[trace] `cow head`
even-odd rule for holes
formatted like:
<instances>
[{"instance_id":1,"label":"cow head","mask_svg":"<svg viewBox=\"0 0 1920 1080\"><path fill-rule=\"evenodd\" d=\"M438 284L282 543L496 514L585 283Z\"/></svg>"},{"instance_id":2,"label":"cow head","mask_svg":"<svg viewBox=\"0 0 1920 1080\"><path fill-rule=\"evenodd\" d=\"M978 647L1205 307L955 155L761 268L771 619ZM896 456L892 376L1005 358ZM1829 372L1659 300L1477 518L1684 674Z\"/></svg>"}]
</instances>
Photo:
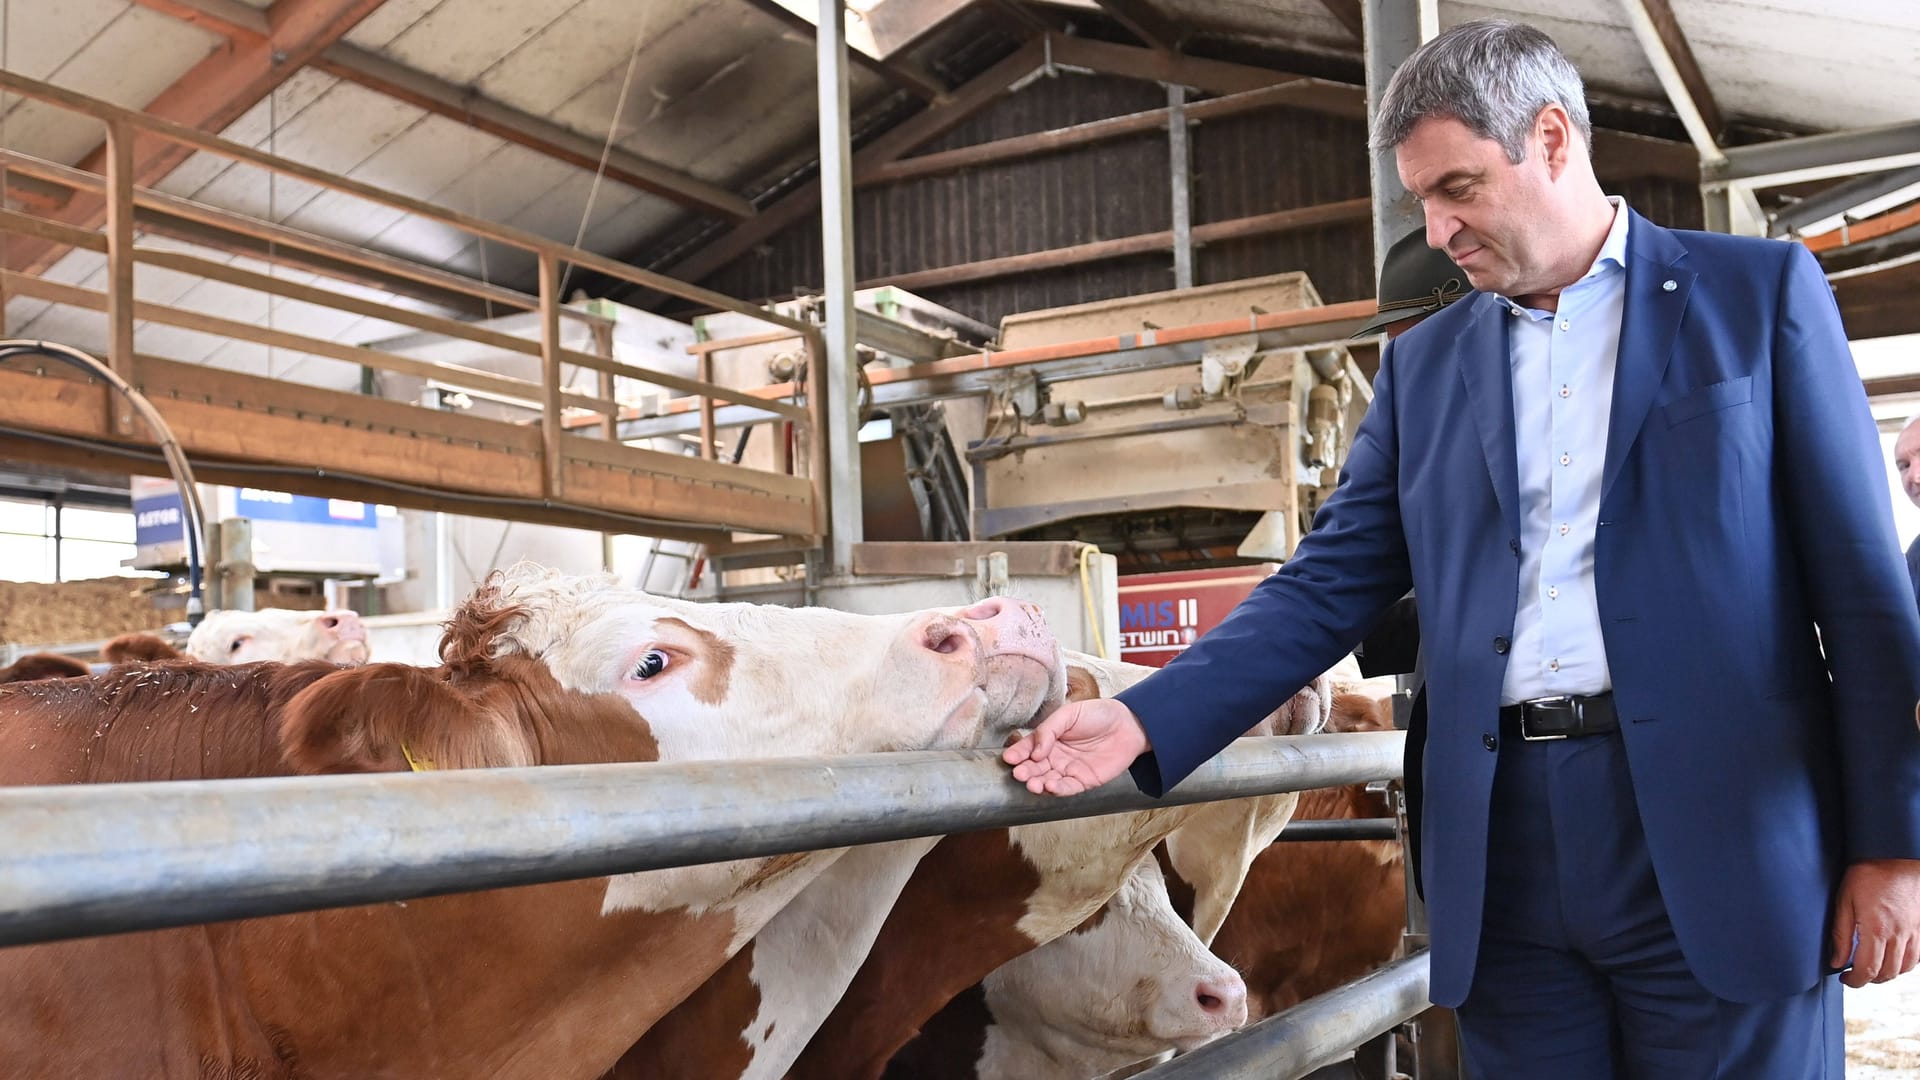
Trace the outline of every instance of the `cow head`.
<instances>
[{"instance_id":1,"label":"cow head","mask_svg":"<svg viewBox=\"0 0 1920 1080\"><path fill-rule=\"evenodd\" d=\"M454 614L443 637L439 670L380 664L330 677L309 691L285 731L289 759L304 770L406 768L401 749L443 767L544 763L561 760L730 759L990 745L1006 731L1059 703L1065 687L1058 646L1035 607L997 598L961 609L888 616L740 604L701 604L667 599L620 587L605 576L568 576L529 566L496 576ZM619 741L581 750L585 716L645 733L645 755ZM318 708L322 688L342 699Z\"/></svg>"},{"instance_id":2,"label":"cow head","mask_svg":"<svg viewBox=\"0 0 1920 1080\"><path fill-rule=\"evenodd\" d=\"M315 659L346 666L366 663L369 653L366 628L357 614L349 610L305 611L265 609L253 612L222 610L209 613L190 635L185 650L188 657L210 663L236 664L260 661L293 662Z\"/></svg>"},{"instance_id":3,"label":"cow head","mask_svg":"<svg viewBox=\"0 0 1920 1080\"><path fill-rule=\"evenodd\" d=\"M1150 857L1136 862L1118 892L1082 927L1002 966L986 979L987 998L995 1020L1011 1038L1053 1045L1049 1056L1080 1059L1103 1070L1173 1048L1188 1050L1241 1027L1247 1019L1246 987L1239 974L1205 947L1174 910L1158 862Z\"/></svg>"},{"instance_id":4,"label":"cow head","mask_svg":"<svg viewBox=\"0 0 1920 1080\"><path fill-rule=\"evenodd\" d=\"M1065 690L1060 648L1036 606L998 597L963 608L879 616L739 603L703 604L660 597L617 586L608 578L567 576L535 568L515 568L500 579L501 596L521 613L498 626L491 655L519 654L541 659L563 686L580 692L619 694L650 721L665 757L684 759L826 754L986 745L1060 701Z\"/></svg>"}]
</instances>

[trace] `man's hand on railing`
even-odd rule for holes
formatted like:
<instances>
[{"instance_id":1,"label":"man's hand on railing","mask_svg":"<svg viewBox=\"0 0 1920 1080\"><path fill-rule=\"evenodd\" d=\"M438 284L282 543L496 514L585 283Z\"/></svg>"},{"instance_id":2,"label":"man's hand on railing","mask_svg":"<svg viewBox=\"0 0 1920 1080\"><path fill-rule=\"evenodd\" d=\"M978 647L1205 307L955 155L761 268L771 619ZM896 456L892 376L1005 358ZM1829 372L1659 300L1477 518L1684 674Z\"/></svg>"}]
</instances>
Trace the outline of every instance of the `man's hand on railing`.
<instances>
[{"instance_id":1,"label":"man's hand on railing","mask_svg":"<svg viewBox=\"0 0 1920 1080\"><path fill-rule=\"evenodd\" d=\"M1151 748L1145 731L1130 709L1118 700L1101 698L1069 703L1045 718L1032 732L1011 744L1003 753L1004 760L1013 767L1013 776L1036 794L1073 795L1098 787L1122 774L1140 754Z\"/></svg>"}]
</instances>

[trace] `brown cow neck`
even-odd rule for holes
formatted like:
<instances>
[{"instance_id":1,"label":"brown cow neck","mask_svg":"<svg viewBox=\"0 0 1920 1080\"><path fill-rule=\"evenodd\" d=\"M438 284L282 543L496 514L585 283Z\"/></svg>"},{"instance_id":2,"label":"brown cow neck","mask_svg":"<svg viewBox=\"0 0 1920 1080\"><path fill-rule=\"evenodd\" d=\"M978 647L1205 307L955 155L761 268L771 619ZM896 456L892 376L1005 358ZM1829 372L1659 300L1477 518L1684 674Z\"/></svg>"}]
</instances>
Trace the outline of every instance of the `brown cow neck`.
<instances>
[{"instance_id":1,"label":"brown cow neck","mask_svg":"<svg viewBox=\"0 0 1920 1080\"><path fill-rule=\"evenodd\" d=\"M1003 829L946 836L920 863L886 921L859 973L788 1074L788 1080L877 1080L893 1055L948 1001L978 981L984 973L1035 947L1035 942L1017 928L1041 882L1039 874L1015 849L1009 832Z\"/></svg>"},{"instance_id":2,"label":"brown cow neck","mask_svg":"<svg viewBox=\"0 0 1920 1080\"><path fill-rule=\"evenodd\" d=\"M753 1017L760 1008L761 995L752 978L755 945L751 940L722 967L656 1023L606 1072L604 1080L711 1080L742 1075L752 1063L754 1051L744 1038L742 1017Z\"/></svg>"}]
</instances>

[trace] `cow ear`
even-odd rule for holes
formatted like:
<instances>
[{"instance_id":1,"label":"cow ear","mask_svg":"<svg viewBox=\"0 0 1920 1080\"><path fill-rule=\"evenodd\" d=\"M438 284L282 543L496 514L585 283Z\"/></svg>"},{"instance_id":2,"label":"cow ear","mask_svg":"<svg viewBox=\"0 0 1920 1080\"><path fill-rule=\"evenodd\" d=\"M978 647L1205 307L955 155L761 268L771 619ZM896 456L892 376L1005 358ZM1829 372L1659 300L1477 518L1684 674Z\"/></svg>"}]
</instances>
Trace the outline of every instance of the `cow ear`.
<instances>
[{"instance_id":1,"label":"cow ear","mask_svg":"<svg viewBox=\"0 0 1920 1080\"><path fill-rule=\"evenodd\" d=\"M1362 693L1341 692L1334 695L1331 716L1326 730L1337 732L1357 732L1390 731L1394 729L1391 698L1378 698Z\"/></svg>"},{"instance_id":2,"label":"cow ear","mask_svg":"<svg viewBox=\"0 0 1920 1080\"><path fill-rule=\"evenodd\" d=\"M101 650L102 660L115 665L138 662L150 662L182 658L182 654L165 641L155 635L146 633L131 633L121 635L109 641Z\"/></svg>"},{"instance_id":3,"label":"cow ear","mask_svg":"<svg viewBox=\"0 0 1920 1080\"><path fill-rule=\"evenodd\" d=\"M1088 669L1069 663L1066 668L1067 682L1066 696L1068 701L1073 702L1096 699L1102 696L1097 679Z\"/></svg>"},{"instance_id":4,"label":"cow ear","mask_svg":"<svg viewBox=\"0 0 1920 1080\"><path fill-rule=\"evenodd\" d=\"M492 767L533 764L536 755L524 729L500 708L489 684L475 681L456 687L446 680L444 670L389 663L336 671L321 678L295 696L283 711L280 732L283 758L301 773L336 773Z\"/></svg>"},{"instance_id":5,"label":"cow ear","mask_svg":"<svg viewBox=\"0 0 1920 1080\"><path fill-rule=\"evenodd\" d=\"M1327 730L1332 713L1335 695L1333 681L1324 675L1317 677L1287 702L1263 719L1247 732L1248 736L1315 734Z\"/></svg>"}]
</instances>

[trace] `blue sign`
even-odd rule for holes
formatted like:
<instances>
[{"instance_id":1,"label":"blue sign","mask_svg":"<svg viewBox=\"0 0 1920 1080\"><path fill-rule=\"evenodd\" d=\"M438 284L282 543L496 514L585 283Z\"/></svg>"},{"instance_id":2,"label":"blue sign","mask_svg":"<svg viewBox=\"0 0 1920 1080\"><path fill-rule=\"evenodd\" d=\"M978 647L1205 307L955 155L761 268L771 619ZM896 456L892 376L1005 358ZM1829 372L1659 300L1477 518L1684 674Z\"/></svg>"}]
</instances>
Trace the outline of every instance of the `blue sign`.
<instances>
[{"instance_id":1,"label":"blue sign","mask_svg":"<svg viewBox=\"0 0 1920 1080\"><path fill-rule=\"evenodd\" d=\"M178 491L172 490L161 494L135 499L132 503L136 527L136 546L143 546L185 542L183 502Z\"/></svg>"},{"instance_id":2,"label":"blue sign","mask_svg":"<svg viewBox=\"0 0 1920 1080\"><path fill-rule=\"evenodd\" d=\"M281 521L320 525L332 525L372 529L377 527L376 505L354 501L297 495L244 487L236 490L235 516L256 520Z\"/></svg>"}]
</instances>

